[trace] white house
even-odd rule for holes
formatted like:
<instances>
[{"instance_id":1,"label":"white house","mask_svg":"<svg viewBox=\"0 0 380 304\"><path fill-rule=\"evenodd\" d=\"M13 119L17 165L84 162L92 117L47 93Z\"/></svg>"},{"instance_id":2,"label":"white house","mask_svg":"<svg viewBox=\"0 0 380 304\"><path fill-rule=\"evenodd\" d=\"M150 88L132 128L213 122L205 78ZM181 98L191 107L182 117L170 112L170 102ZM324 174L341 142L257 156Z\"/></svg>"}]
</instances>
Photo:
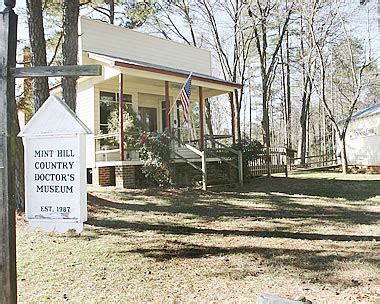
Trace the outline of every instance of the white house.
<instances>
[{"instance_id":1,"label":"white house","mask_svg":"<svg viewBox=\"0 0 380 304\"><path fill-rule=\"evenodd\" d=\"M87 137L87 168L92 172L94 184L105 185L115 184L123 186L135 185L136 181L128 177L138 175L138 168L142 163L138 156L124 141L123 127L117 131L109 129L109 118L116 111L134 110L148 132L161 132L168 128L181 139L189 139L197 145L184 151L184 146L176 148L180 155L176 161L188 162L187 158L200 160L199 156L204 149L205 141L204 110L206 98L228 93L232 105L235 90L242 88L240 84L219 79L211 75L211 55L209 51L93 20L80 17L79 24L79 51L78 58L79 64L102 64L102 76L80 77L78 81L76 114L94 134ZM183 125L182 108L176 97L191 72L192 74L192 87L191 104L197 108L198 117L192 128ZM51 94L61 94L61 87L51 89ZM221 161L213 157L208 157L206 161ZM104 144L114 139L115 145Z\"/></svg>"},{"instance_id":2,"label":"white house","mask_svg":"<svg viewBox=\"0 0 380 304\"><path fill-rule=\"evenodd\" d=\"M380 103L372 105L365 109L353 114L351 122L349 124L346 136L346 145L348 162L349 166L369 167L376 171L380 171Z\"/></svg>"}]
</instances>

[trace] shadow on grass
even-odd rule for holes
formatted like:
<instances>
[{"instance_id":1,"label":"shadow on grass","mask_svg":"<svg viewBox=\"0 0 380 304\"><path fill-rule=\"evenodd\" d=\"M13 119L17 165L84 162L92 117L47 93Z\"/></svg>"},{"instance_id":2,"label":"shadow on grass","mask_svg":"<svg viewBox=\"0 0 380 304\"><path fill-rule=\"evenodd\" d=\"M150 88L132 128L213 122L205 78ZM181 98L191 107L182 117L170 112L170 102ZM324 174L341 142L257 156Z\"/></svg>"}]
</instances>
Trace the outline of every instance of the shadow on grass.
<instances>
[{"instance_id":1,"label":"shadow on grass","mask_svg":"<svg viewBox=\"0 0 380 304\"><path fill-rule=\"evenodd\" d=\"M380 180L339 180L332 178L331 179L327 173L325 178L287 178L283 177L261 178L252 179L251 184L245 188L246 192L256 191L269 193L278 192L290 195L299 195L316 196L330 198L342 198L351 201L363 201L380 195Z\"/></svg>"},{"instance_id":2,"label":"shadow on grass","mask_svg":"<svg viewBox=\"0 0 380 304\"><path fill-rule=\"evenodd\" d=\"M212 235L235 236L259 237L264 238L282 238L306 240L315 240L348 241L376 241L380 239L379 236L349 235L327 234L307 233L270 230L242 230L220 229L198 228L179 225L173 225L157 224L141 222L130 222L119 220L97 219L93 218L88 221L88 224L98 227L106 228L107 230L104 234L118 234L123 235L123 232L119 229L125 229L142 232L145 231L157 231L163 234L182 235L192 235L199 234Z\"/></svg>"},{"instance_id":3,"label":"shadow on grass","mask_svg":"<svg viewBox=\"0 0 380 304\"><path fill-rule=\"evenodd\" d=\"M374 223L380 218L376 212L372 212L358 208L353 209L344 205L318 205L297 203L291 197L273 194L269 194L250 196L237 193L224 193L220 194L216 193L206 194L201 192L195 191L188 193L182 193L166 191L158 192L156 191L154 195L141 196L135 195L133 199L124 199L124 192L118 192L114 194L122 201L120 202L106 199L89 194L88 199L90 207L94 206L99 211L107 212L113 209L127 211L160 213L177 214L183 214L189 216L199 217L210 221L225 217L240 218L249 218L253 220L290 219L298 219L317 220L329 223L338 222L350 224L370 224ZM226 202L226 198L243 201L244 205L231 204ZM157 197L165 201L158 203L153 200L147 200L147 196L153 198ZM265 204L266 207L257 208L255 204Z\"/></svg>"},{"instance_id":4,"label":"shadow on grass","mask_svg":"<svg viewBox=\"0 0 380 304\"><path fill-rule=\"evenodd\" d=\"M244 187L240 193L232 192L211 192L159 189L112 191L103 195L89 194L88 199L91 212L88 223L98 228L93 230L98 236L107 235L114 235L127 238L131 235L142 235L135 232L153 231L155 236L162 235L157 242L143 246L139 244L126 251L121 246L119 254L132 253L162 261L181 259L216 257L227 255L240 254L247 256L248 270L237 267L223 267L213 275L228 276L235 271L237 275L259 276L266 271L282 271L288 267L294 267L302 270L301 275L324 283L337 279L333 272L339 270L336 263L367 263L376 267L380 262L373 253L368 253L368 243L356 243L349 246L344 242L379 241L379 235L362 235L348 234L331 233L336 225L336 230L343 226L363 224L372 225L378 222L380 214L364 209L370 204L376 204L377 200L370 200L380 195L380 181L354 181L323 179L276 178L271 179L263 178L255 179L252 184ZM188 235L200 237L191 239L201 240L205 237L218 237L223 236L246 237L247 246L211 246L182 242ZM233 221L237 219L247 221L263 221L270 225L258 225L257 229L226 226L222 229L208 228L207 222ZM329 233L308 232L307 225L314 224L329 226ZM175 223L157 223L155 215L170 217ZM202 227L188 226L180 220L189 218L202 224ZM285 240L321 241L308 248L303 248L308 243ZM286 248L275 248L268 246L279 242L286 243ZM331 283L336 285L351 284L351 279L344 282L340 280ZM254 246L255 238L263 238L259 243L269 247ZM142 217L138 212L148 216L151 220L139 221ZM330 241L341 242L336 250ZM226 242L222 241L217 245L222 245ZM297 195L312 196L307 198ZM124 219L125 214L130 221ZM117 218L110 218L116 214Z\"/></svg>"},{"instance_id":5,"label":"shadow on grass","mask_svg":"<svg viewBox=\"0 0 380 304\"><path fill-rule=\"evenodd\" d=\"M331 264L336 262L345 261L365 261L372 264L378 265L379 259L373 258L354 252L346 252L347 256L332 254L324 250L290 249L284 249L252 246L230 247L204 246L177 241L167 244L167 248L140 248L127 251L122 251L124 252L141 254L147 257L154 258L158 260L169 260L175 258L197 258L215 256L220 256L234 254L250 254L255 255L267 261L267 266L271 266L272 263L276 266L296 266L306 270L319 271L331 270Z\"/></svg>"},{"instance_id":6,"label":"shadow on grass","mask_svg":"<svg viewBox=\"0 0 380 304\"><path fill-rule=\"evenodd\" d=\"M293 249L284 249L255 246L225 247L207 246L175 241L175 242L166 243L166 248L140 248L121 252L121 254L132 253L138 254L161 261L167 261L173 259L185 259L219 257L243 254L249 256L251 261L249 268L234 267L230 264L229 267L222 267L215 271L214 275L219 276L226 276L230 279L232 274L239 278L249 276L254 277L259 276L267 272L287 271L289 267L303 270L299 277L305 279L306 283L331 283L338 286L352 287L353 280L349 279L338 279L334 277L333 273L337 263L343 264L348 262L353 263L357 262L361 264L364 262L375 266L379 266L379 259L370 257L364 253L350 252L345 252L345 256L340 255L323 250ZM225 260L228 264L229 259Z\"/></svg>"}]
</instances>

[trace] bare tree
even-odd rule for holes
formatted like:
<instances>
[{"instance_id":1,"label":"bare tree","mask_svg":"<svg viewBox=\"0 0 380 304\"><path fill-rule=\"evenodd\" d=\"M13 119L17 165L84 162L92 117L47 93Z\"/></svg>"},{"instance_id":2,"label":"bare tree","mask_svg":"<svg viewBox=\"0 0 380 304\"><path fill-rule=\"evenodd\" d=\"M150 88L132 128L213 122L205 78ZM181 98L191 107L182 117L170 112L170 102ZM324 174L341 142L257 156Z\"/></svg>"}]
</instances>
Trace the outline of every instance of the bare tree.
<instances>
[{"instance_id":1,"label":"bare tree","mask_svg":"<svg viewBox=\"0 0 380 304\"><path fill-rule=\"evenodd\" d=\"M299 60L301 71L301 79L300 83L301 95L301 110L299 120L300 125L299 148L298 154L301 159L301 163L302 165L306 163L306 156L308 149L308 140L307 142L309 124L308 123L310 115L310 107L313 85L313 79L315 75L316 63L316 52L313 43L309 27L305 26L304 18L308 11L303 2L300 7L296 7L297 11L299 14L299 27L300 31L299 38L299 55L297 59ZM321 39L319 43L323 43Z\"/></svg>"},{"instance_id":2,"label":"bare tree","mask_svg":"<svg viewBox=\"0 0 380 304\"><path fill-rule=\"evenodd\" d=\"M142 26L153 13L155 13L155 9L156 3L145 1L126 1L104 0L89 0L87 1L81 1L81 7L85 8L86 14L95 19L99 19L108 23L133 29Z\"/></svg>"},{"instance_id":3,"label":"bare tree","mask_svg":"<svg viewBox=\"0 0 380 304\"><path fill-rule=\"evenodd\" d=\"M235 90L234 97L234 120L236 128L236 133L237 143L241 143L241 124L240 120L244 90L244 85L247 79L248 64L251 53L251 46L253 41L252 28L246 26L248 6L242 1L237 0L233 1L225 2L202 0L198 0L211 31L213 39L212 45L217 55L223 75L226 79L243 84L241 91ZM231 41L227 41L222 38L220 26L216 18L216 12L221 10L228 15L232 31ZM231 56L228 51L231 47L232 44Z\"/></svg>"},{"instance_id":4,"label":"bare tree","mask_svg":"<svg viewBox=\"0 0 380 304\"><path fill-rule=\"evenodd\" d=\"M177 40L192 46L199 47L204 43L205 39L202 32L195 27L200 24L200 13L197 9L197 3L184 0L173 2L170 6L166 7L159 6L159 4L156 4L156 9L155 13L151 15L146 24L149 29L169 40ZM212 117L211 104L209 98L205 102L205 118L208 131L210 135L214 134L212 122ZM178 17L180 17L181 23L178 22Z\"/></svg>"},{"instance_id":5,"label":"bare tree","mask_svg":"<svg viewBox=\"0 0 380 304\"><path fill-rule=\"evenodd\" d=\"M326 65L328 54L318 38L318 30L314 21L318 13L319 0L314 0L311 13L308 19L308 25L310 29L314 45L316 49L319 61L320 77L320 90L319 94L328 117L332 122L340 142L342 150L341 152L343 173L346 174L348 171L348 165L346 149L346 133L354 111L363 91L365 85L363 76L364 72L373 62L373 60L369 60L367 56L363 56L359 57L354 55L353 44L354 40L348 28L347 19L343 16L340 5L336 2L334 2L328 15L335 17L342 33L342 47L344 47L347 58L347 76L344 83L337 84L337 88L345 101L342 116L340 117L333 113L331 106L328 101L326 89L327 77L327 67ZM338 118L344 118L341 120Z\"/></svg>"},{"instance_id":6,"label":"bare tree","mask_svg":"<svg viewBox=\"0 0 380 304\"><path fill-rule=\"evenodd\" d=\"M263 116L262 125L264 133L264 143L267 148L271 147L270 135L269 104L272 84L274 80L276 68L278 61L278 57L279 51L286 33L293 6L293 2L289 7L285 7L281 18L282 22L278 25L280 29L277 39L270 39L270 32L274 30L271 24L276 17L280 12L281 8L280 1L266 1L256 0L251 2L249 10L249 14L252 19L252 26L254 34L255 43L260 62L261 79L262 89L262 100Z\"/></svg>"}]
</instances>

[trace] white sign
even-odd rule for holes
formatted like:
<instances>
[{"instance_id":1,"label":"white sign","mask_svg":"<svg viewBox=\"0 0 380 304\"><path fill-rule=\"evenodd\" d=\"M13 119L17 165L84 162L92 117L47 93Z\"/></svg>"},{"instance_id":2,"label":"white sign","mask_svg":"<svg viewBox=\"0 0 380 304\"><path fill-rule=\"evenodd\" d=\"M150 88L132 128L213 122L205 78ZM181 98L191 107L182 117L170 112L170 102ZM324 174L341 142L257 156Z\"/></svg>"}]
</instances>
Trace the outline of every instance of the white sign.
<instances>
[{"instance_id":1,"label":"white sign","mask_svg":"<svg viewBox=\"0 0 380 304\"><path fill-rule=\"evenodd\" d=\"M70 229L75 229L79 234L83 229L83 222L87 220L87 203L85 153L85 135L91 132L66 105L56 97L51 96L44 104L20 133L19 136L24 137L25 155L25 182L26 216L29 223L29 227L33 230L39 227L47 231L55 231L64 232Z\"/></svg>"}]
</instances>

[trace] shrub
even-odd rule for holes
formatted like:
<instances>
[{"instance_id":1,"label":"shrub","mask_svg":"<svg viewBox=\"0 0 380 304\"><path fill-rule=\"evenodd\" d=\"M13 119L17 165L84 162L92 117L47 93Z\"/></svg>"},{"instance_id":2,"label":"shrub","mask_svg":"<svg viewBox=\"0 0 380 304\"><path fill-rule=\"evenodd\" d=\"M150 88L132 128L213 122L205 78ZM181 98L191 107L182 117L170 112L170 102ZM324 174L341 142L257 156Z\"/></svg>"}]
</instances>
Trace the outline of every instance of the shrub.
<instances>
[{"instance_id":1,"label":"shrub","mask_svg":"<svg viewBox=\"0 0 380 304\"><path fill-rule=\"evenodd\" d=\"M135 149L139 148L139 137L141 132L141 128L139 126L139 122L138 122L136 113L133 110L127 109L123 114L124 141L127 147L128 148ZM108 121L108 129L110 133L119 131L119 114L118 109L111 112ZM113 137L109 139L113 139L115 145L119 142L117 137Z\"/></svg>"},{"instance_id":2,"label":"shrub","mask_svg":"<svg viewBox=\"0 0 380 304\"><path fill-rule=\"evenodd\" d=\"M248 166L250 160L254 159L257 155L262 153L263 151L263 147L261 143L259 141L255 140L250 141L249 139L245 138L243 138L240 144L234 144L230 147L238 151L242 151L243 165L243 171L244 179L248 178L249 174Z\"/></svg>"},{"instance_id":3,"label":"shrub","mask_svg":"<svg viewBox=\"0 0 380 304\"><path fill-rule=\"evenodd\" d=\"M159 186L167 186L172 184L172 180L170 156L170 137L167 132L160 134L154 133L150 133L142 132L140 138L140 157L144 162L143 166L142 171L145 177L153 179Z\"/></svg>"}]
</instances>

